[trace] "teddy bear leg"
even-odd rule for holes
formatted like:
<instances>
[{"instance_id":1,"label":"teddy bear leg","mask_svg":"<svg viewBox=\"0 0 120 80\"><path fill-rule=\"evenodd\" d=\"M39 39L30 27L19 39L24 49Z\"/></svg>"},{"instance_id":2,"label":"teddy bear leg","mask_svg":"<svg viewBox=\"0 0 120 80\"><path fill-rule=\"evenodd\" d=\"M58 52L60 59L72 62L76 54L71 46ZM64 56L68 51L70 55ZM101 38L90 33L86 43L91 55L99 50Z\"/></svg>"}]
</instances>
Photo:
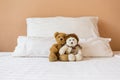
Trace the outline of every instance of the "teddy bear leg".
<instances>
[{"instance_id":1,"label":"teddy bear leg","mask_svg":"<svg viewBox=\"0 0 120 80\"><path fill-rule=\"evenodd\" d=\"M49 58L50 63L51 62L59 60L58 59L55 53L50 53Z\"/></svg>"},{"instance_id":2,"label":"teddy bear leg","mask_svg":"<svg viewBox=\"0 0 120 80\"><path fill-rule=\"evenodd\" d=\"M62 55L61 54L59 58L60 60L61 61L68 61L68 54L63 54Z\"/></svg>"},{"instance_id":3,"label":"teddy bear leg","mask_svg":"<svg viewBox=\"0 0 120 80\"><path fill-rule=\"evenodd\" d=\"M75 55L76 57L76 61L78 61L82 60L82 56L81 55L79 56L80 55Z\"/></svg>"},{"instance_id":4,"label":"teddy bear leg","mask_svg":"<svg viewBox=\"0 0 120 80\"><path fill-rule=\"evenodd\" d=\"M69 54L68 56L68 60L71 61L75 61L75 55L73 54Z\"/></svg>"},{"instance_id":5,"label":"teddy bear leg","mask_svg":"<svg viewBox=\"0 0 120 80\"><path fill-rule=\"evenodd\" d=\"M76 61L78 61L82 60L82 55L79 53L75 55L76 59Z\"/></svg>"}]
</instances>

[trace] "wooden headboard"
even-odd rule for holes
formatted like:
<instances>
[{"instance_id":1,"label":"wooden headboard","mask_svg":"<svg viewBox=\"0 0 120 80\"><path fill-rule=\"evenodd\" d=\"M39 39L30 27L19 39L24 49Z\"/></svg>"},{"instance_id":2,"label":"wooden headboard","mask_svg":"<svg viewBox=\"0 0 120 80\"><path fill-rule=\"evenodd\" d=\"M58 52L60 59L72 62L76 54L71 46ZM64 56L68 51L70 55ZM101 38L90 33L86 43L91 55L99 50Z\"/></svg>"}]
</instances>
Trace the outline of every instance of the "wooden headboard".
<instances>
[{"instance_id":1,"label":"wooden headboard","mask_svg":"<svg viewBox=\"0 0 120 80\"><path fill-rule=\"evenodd\" d=\"M82 16L99 16L99 30L102 37L111 37L112 39L111 45L113 50L120 50L120 0L0 0L0 51L13 51L16 45L16 40L19 35L26 35L26 23L25 19L29 17L39 17L58 16L69 16L73 17Z\"/></svg>"}]
</instances>

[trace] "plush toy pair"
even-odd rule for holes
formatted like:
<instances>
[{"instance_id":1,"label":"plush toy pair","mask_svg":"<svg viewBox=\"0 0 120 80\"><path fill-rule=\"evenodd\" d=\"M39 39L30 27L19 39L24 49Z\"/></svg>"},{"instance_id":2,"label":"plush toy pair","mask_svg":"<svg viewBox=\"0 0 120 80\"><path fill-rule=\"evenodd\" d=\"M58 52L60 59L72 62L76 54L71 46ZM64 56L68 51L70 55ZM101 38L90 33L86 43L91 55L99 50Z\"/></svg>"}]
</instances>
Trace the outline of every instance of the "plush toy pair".
<instances>
[{"instance_id":1,"label":"plush toy pair","mask_svg":"<svg viewBox=\"0 0 120 80\"><path fill-rule=\"evenodd\" d=\"M53 45L52 46L50 49L49 61L52 61L50 62L59 60L62 61L78 61L82 60L82 56L81 47L78 43L79 41L79 39L76 34L68 34L56 32L54 35L57 43Z\"/></svg>"}]
</instances>

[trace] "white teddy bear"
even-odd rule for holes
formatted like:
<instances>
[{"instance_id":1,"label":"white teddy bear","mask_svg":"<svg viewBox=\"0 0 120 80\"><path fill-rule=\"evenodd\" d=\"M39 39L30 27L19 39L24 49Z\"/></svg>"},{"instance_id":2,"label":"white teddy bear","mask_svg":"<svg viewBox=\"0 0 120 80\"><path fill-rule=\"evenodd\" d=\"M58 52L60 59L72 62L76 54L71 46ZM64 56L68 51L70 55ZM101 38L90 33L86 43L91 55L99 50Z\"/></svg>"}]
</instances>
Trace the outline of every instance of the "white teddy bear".
<instances>
[{"instance_id":1,"label":"white teddy bear","mask_svg":"<svg viewBox=\"0 0 120 80\"><path fill-rule=\"evenodd\" d=\"M76 34L68 34L66 38L66 44L62 47L61 48L59 51L60 55L65 54L67 53L68 55L68 61L78 61L82 60L82 56L81 47L78 43L79 41L79 39Z\"/></svg>"}]
</instances>

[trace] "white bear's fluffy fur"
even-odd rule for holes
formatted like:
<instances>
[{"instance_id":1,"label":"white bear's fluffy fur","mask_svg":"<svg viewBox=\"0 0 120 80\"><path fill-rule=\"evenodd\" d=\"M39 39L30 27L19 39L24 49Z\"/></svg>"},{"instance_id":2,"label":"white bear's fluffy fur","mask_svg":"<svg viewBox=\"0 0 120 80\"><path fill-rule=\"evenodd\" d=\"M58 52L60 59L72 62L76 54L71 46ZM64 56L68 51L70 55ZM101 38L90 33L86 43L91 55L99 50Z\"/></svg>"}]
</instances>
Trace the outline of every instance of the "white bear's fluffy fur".
<instances>
[{"instance_id":1,"label":"white bear's fluffy fur","mask_svg":"<svg viewBox=\"0 0 120 80\"><path fill-rule=\"evenodd\" d=\"M60 55L67 53L68 53L68 60L71 61L78 61L82 60L82 54L80 46L79 47L77 39L73 37L69 37L66 41L66 43L59 51ZM73 50L73 48L74 48L74 49Z\"/></svg>"}]
</instances>

